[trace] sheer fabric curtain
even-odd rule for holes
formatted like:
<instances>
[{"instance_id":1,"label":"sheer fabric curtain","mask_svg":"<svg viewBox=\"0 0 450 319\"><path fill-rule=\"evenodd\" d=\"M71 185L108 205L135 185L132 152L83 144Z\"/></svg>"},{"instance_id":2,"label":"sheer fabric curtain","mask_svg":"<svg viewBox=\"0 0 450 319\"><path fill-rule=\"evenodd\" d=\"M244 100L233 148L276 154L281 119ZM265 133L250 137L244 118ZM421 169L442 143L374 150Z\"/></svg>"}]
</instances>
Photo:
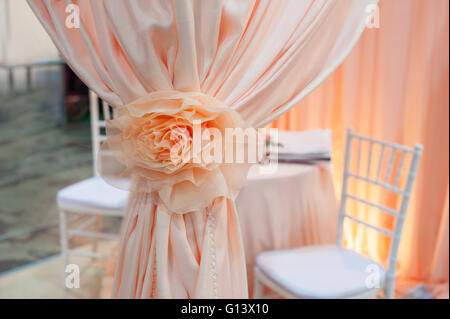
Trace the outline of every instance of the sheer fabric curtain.
<instances>
[{"instance_id":1,"label":"sheer fabric curtain","mask_svg":"<svg viewBox=\"0 0 450 319\"><path fill-rule=\"evenodd\" d=\"M205 1L178 0L126 1L71 1L27 0L69 64L84 82L102 98L113 106L136 110L136 99L148 96L153 101L156 92L184 92L191 97L194 92L200 92L237 112L246 125L259 126L282 114L313 89L339 65L354 45L364 29L368 14L366 7L377 0L314 0L257 1L227 0ZM119 257L113 292L115 297L225 297L246 298L247 294L244 258L233 196L217 196L206 206L181 213L158 204L162 194L135 192L130 199L123 224ZM67 28L65 24L68 14L65 7L69 4L77 4L80 15L80 28ZM233 173L232 182L245 179L245 173ZM193 192L189 199L203 200L201 192ZM218 185L211 185L209 189L215 191Z\"/></svg>"},{"instance_id":2,"label":"sheer fabric curtain","mask_svg":"<svg viewBox=\"0 0 450 319\"><path fill-rule=\"evenodd\" d=\"M405 223L399 254L399 289L405 289L418 282L424 282L433 286L442 285L443 289L438 289L437 293L448 298L449 222L448 216L449 154L449 98L448 87L449 83L448 0L425 1L419 0L383 0L379 2L380 12L379 29L367 30L341 67L316 90L296 107L274 122L272 126L292 130L301 130L319 127L332 128L334 151L333 156L336 186L340 185L342 174L346 126L353 126L358 133L409 145L418 142L424 144L424 152L414 193ZM388 241L360 227L348 226L346 236L348 245L380 260L385 260L388 252ZM391 227L390 220L368 210L362 205L359 209L361 218L372 218L373 222L385 227ZM375 198L379 195L376 188L367 188L358 190ZM396 207L397 201L388 198L386 204Z\"/></svg>"}]
</instances>

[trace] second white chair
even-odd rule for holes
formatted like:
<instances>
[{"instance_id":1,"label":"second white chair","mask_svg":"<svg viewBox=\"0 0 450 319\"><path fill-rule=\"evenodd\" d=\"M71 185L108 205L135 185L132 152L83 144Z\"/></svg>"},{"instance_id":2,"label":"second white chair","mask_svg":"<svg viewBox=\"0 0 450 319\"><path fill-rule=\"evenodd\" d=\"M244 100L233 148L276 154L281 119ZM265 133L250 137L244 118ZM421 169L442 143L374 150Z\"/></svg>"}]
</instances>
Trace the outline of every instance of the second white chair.
<instances>
[{"instance_id":1,"label":"second white chair","mask_svg":"<svg viewBox=\"0 0 450 319\"><path fill-rule=\"evenodd\" d=\"M129 193L113 187L104 182L102 178L98 176L96 161L99 148L102 142L106 139L105 130L106 120L110 119L112 115L109 105L102 100L102 107L105 120L99 120L99 108L98 97L91 90L89 98L90 104L92 145L92 150L95 176L66 187L59 191L57 195L57 203L59 208L60 222L60 234L61 252L63 259L63 277L66 275L65 270L70 255L77 255L98 258L106 258L110 256L97 252L97 239L116 239L118 234L106 233L101 231L101 222L102 216L111 216L122 217L127 201ZM92 239L92 251L72 249L69 246L69 239L74 236L80 236L87 237ZM68 217L79 216L83 219L77 227L69 228ZM94 231L90 229L94 226Z\"/></svg>"},{"instance_id":2,"label":"second white chair","mask_svg":"<svg viewBox=\"0 0 450 319\"><path fill-rule=\"evenodd\" d=\"M327 246L313 246L277 251L262 252L257 258L254 273L255 281L254 298L262 298L264 285L270 288L278 295L288 298L370 298L376 296L381 288L386 298L393 298L396 273L397 253L402 231L403 224L422 152L422 145L417 144L414 148L407 147L355 134L349 128L347 135L343 184L339 216L337 245ZM373 229L391 238L390 252L386 269L371 259L342 246L344 218ZM350 178L377 186L401 196L399 209L395 210L348 193L348 182ZM346 204L349 199L364 204L393 216L396 220L393 232L368 223L348 213ZM369 147L367 169L364 173L360 173L362 142L367 142ZM355 172L350 171L351 146L353 140L358 141L357 168ZM371 174L372 160L372 153L375 146L380 147L380 154L375 174ZM406 156L411 155L410 163L403 188L399 187ZM384 156L389 149L391 153L385 173L381 175ZM398 151L401 155L397 166L393 164ZM391 174L394 166L398 167L395 176Z\"/></svg>"}]
</instances>

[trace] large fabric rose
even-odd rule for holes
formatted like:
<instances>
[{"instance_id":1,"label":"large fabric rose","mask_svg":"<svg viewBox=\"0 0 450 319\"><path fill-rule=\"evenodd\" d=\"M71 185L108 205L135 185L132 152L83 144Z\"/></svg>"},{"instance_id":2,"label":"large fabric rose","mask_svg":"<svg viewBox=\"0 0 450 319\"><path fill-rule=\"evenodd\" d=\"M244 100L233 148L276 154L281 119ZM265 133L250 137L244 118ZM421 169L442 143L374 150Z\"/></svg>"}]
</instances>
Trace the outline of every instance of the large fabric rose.
<instances>
[{"instance_id":1,"label":"large fabric rose","mask_svg":"<svg viewBox=\"0 0 450 319\"><path fill-rule=\"evenodd\" d=\"M185 213L201 209L211 204L214 199L221 196L234 199L246 178L250 164L244 163L226 162L224 155L226 144L230 141L221 140L223 154L219 158L212 156L214 145L211 141L200 139L200 144L194 142L195 133L201 134L206 130L215 130L225 137L227 128L246 128L245 124L238 114L218 100L198 92L157 91L128 104L115 109L115 118L107 123L107 139L101 148L99 159L100 174L109 184L132 191L154 193L159 205L163 205L169 211L175 213ZM242 148L247 145L237 145Z\"/></svg>"}]
</instances>

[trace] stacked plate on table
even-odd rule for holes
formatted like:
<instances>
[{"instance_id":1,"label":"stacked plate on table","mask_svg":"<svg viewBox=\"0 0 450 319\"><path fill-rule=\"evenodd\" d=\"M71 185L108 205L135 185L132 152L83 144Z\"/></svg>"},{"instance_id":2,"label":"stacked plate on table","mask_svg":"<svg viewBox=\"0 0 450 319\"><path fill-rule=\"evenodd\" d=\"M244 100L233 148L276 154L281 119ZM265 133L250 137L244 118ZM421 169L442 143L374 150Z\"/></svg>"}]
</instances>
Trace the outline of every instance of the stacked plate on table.
<instances>
[{"instance_id":1,"label":"stacked plate on table","mask_svg":"<svg viewBox=\"0 0 450 319\"><path fill-rule=\"evenodd\" d=\"M294 162L299 161L303 162L306 161L330 161L332 156L328 153L309 153L305 154L285 153L279 153L278 156L278 161L281 162Z\"/></svg>"}]
</instances>

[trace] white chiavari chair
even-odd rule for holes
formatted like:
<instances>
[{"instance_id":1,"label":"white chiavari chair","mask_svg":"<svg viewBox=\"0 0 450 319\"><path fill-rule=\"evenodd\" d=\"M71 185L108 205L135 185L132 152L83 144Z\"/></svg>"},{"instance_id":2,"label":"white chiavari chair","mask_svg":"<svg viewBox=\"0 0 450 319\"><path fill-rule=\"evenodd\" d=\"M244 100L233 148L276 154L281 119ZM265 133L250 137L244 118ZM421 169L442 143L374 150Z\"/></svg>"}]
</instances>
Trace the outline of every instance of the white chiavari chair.
<instances>
[{"instance_id":1,"label":"white chiavari chair","mask_svg":"<svg viewBox=\"0 0 450 319\"><path fill-rule=\"evenodd\" d=\"M337 245L325 246L310 246L278 251L272 251L261 253L257 258L254 274L255 279L254 298L262 298L264 285L268 287L278 295L288 298L371 298L377 296L381 290L383 297L393 298L396 275L397 255L403 224L422 152L422 145L418 144L411 148L355 134L351 128L347 132L342 194L339 212L337 239ZM343 226L346 219L372 229L391 238L390 243L390 249L386 268L369 258L352 250L343 247ZM350 193L348 184L351 179L360 182L371 184L400 197L398 210L391 208ZM390 215L395 219L393 230L383 228L356 217L347 210L349 200ZM356 170L351 170L352 143L358 143ZM362 143L366 143L368 149L367 168L362 167ZM373 162L375 146L379 149L378 163ZM390 151L387 166L383 171L386 155ZM404 168L407 157L409 162L409 169ZM399 186L402 179L403 187Z\"/></svg>"},{"instance_id":2,"label":"white chiavari chair","mask_svg":"<svg viewBox=\"0 0 450 319\"><path fill-rule=\"evenodd\" d=\"M112 240L117 238L119 234L113 233L106 233L101 231L101 222L103 216L109 216L122 217L128 197L128 192L120 190L109 185L98 175L97 164L97 155L101 144L106 138L105 126L107 121L113 116L113 111L109 105L105 102L101 100L101 105L103 112L104 120L100 120L99 115L99 100L95 93L90 90L89 94L91 122L92 150L94 169L94 176L66 187L60 190L57 195L57 203L59 208L60 224L60 236L61 252L63 260L63 278L65 275L66 266L70 255L75 255L96 258L108 258L108 255L97 252L97 241L100 239ZM75 236L80 236L92 239L92 251L75 249L69 247L69 240ZM69 229L69 219L71 220L77 218L77 225ZM64 279L63 282L65 288Z\"/></svg>"}]
</instances>

